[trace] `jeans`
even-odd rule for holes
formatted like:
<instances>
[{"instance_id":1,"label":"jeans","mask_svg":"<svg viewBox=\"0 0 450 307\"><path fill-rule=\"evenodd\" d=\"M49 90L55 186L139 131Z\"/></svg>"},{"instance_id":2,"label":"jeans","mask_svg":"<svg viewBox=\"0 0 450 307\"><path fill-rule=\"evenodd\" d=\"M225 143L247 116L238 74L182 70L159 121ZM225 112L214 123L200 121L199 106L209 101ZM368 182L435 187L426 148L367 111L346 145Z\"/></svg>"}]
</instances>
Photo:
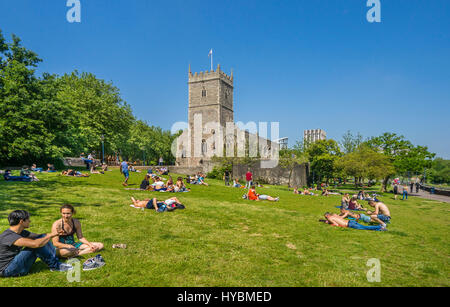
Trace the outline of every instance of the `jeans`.
<instances>
[{"instance_id":1,"label":"jeans","mask_svg":"<svg viewBox=\"0 0 450 307\"><path fill-rule=\"evenodd\" d=\"M408 197L408 194L405 190L403 193L403 197L402 200L406 199L405 198L405 196L407 201Z\"/></svg>"},{"instance_id":2,"label":"jeans","mask_svg":"<svg viewBox=\"0 0 450 307\"><path fill-rule=\"evenodd\" d=\"M27 275L30 271L32 266L35 262L38 257L51 268L54 269L58 269L61 264L56 256L56 251L54 247L51 243L47 243L45 246L37 249L26 248L19 253L9 264L2 274L2 277L15 277ZM46 235L42 235L37 238L43 238Z\"/></svg>"},{"instance_id":3,"label":"jeans","mask_svg":"<svg viewBox=\"0 0 450 307\"><path fill-rule=\"evenodd\" d=\"M371 230L380 231L382 227L380 225L376 226L368 226L362 225L354 221L350 220L348 223L348 227L351 228L361 230Z\"/></svg>"},{"instance_id":4,"label":"jeans","mask_svg":"<svg viewBox=\"0 0 450 307\"><path fill-rule=\"evenodd\" d=\"M250 189L253 184L252 180L248 181L247 180L246 187L246 188Z\"/></svg>"},{"instance_id":5,"label":"jeans","mask_svg":"<svg viewBox=\"0 0 450 307\"><path fill-rule=\"evenodd\" d=\"M229 177L225 177L225 185L228 186L230 185L230 182Z\"/></svg>"}]
</instances>

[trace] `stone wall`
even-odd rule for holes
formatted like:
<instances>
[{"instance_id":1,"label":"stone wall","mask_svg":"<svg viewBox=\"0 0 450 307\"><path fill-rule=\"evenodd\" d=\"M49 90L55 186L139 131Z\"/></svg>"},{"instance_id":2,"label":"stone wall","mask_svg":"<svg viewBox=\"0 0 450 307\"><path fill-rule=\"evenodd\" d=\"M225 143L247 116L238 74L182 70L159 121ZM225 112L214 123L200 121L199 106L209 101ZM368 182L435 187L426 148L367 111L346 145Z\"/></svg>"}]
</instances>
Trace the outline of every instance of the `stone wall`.
<instances>
[{"instance_id":1,"label":"stone wall","mask_svg":"<svg viewBox=\"0 0 450 307\"><path fill-rule=\"evenodd\" d=\"M86 167L86 165L82 159L80 158L73 158L67 157L62 159L65 166L70 167ZM101 161L98 159L94 159L96 165L101 165Z\"/></svg>"},{"instance_id":2,"label":"stone wall","mask_svg":"<svg viewBox=\"0 0 450 307\"><path fill-rule=\"evenodd\" d=\"M250 170L253 174L254 181L259 182L257 181L266 182L275 185L288 185L289 181L289 175L290 171L279 166L274 168L264 169L258 165L250 167ZM291 177L291 182L290 187L301 187L307 185L307 181L308 165L303 163L302 165L298 165L293 169ZM245 176L249 168L245 165L233 165L233 177L242 180L244 180L240 182L245 182Z\"/></svg>"}]
</instances>

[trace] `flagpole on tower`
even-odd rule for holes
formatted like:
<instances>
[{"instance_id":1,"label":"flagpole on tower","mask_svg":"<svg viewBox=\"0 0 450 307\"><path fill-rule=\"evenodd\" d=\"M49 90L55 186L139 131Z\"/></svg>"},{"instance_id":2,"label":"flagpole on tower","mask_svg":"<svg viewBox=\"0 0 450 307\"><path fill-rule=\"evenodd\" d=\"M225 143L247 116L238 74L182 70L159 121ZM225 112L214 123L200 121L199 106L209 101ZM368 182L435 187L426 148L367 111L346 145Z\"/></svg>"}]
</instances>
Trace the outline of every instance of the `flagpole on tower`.
<instances>
[{"instance_id":1,"label":"flagpole on tower","mask_svg":"<svg viewBox=\"0 0 450 307\"><path fill-rule=\"evenodd\" d=\"M213 71L213 49L211 49L209 53L209 57L211 58L211 71Z\"/></svg>"}]
</instances>

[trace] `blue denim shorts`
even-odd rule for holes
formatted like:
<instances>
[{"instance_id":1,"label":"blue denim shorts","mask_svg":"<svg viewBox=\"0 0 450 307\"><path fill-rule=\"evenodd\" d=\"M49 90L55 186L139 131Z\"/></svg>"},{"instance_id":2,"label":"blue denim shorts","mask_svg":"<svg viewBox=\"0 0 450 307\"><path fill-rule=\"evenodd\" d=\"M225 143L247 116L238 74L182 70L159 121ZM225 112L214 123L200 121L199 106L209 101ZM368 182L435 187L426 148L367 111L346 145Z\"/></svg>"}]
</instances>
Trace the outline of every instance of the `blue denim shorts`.
<instances>
[{"instance_id":1,"label":"blue denim shorts","mask_svg":"<svg viewBox=\"0 0 450 307\"><path fill-rule=\"evenodd\" d=\"M390 223L391 218L390 216L386 216L386 215L381 214L377 216L378 218L379 219L384 222L386 223Z\"/></svg>"}]
</instances>

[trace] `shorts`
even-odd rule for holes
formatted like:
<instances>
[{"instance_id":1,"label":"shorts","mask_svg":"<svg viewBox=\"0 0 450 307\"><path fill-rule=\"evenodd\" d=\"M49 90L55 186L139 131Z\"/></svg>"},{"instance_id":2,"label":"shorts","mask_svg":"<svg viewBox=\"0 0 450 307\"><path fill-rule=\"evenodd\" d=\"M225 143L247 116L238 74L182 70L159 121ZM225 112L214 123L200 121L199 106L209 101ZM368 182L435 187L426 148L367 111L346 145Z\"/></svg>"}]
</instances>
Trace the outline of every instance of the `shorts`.
<instances>
[{"instance_id":1,"label":"shorts","mask_svg":"<svg viewBox=\"0 0 450 307\"><path fill-rule=\"evenodd\" d=\"M167 206L170 206L176 203L176 201L174 200L169 199L164 202Z\"/></svg>"},{"instance_id":2,"label":"shorts","mask_svg":"<svg viewBox=\"0 0 450 307\"><path fill-rule=\"evenodd\" d=\"M360 220L366 223L370 223L371 221L371 217L363 214L360 214Z\"/></svg>"},{"instance_id":3,"label":"shorts","mask_svg":"<svg viewBox=\"0 0 450 307\"><path fill-rule=\"evenodd\" d=\"M258 199L259 197L259 200L268 200L269 196L267 195L259 195Z\"/></svg>"},{"instance_id":4,"label":"shorts","mask_svg":"<svg viewBox=\"0 0 450 307\"><path fill-rule=\"evenodd\" d=\"M386 215L381 214L377 216L378 218L379 219L385 223L390 223L391 218L390 216L386 216Z\"/></svg>"},{"instance_id":5,"label":"shorts","mask_svg":"<svg viewBox=\"0 0 450 307\"><path fill-rule=\"evenodd\" d=\"M123 172L123 175L126 177L124 178L129 178L129 172L127 171L125 172Z\"/></svg>"}]
</instances>

